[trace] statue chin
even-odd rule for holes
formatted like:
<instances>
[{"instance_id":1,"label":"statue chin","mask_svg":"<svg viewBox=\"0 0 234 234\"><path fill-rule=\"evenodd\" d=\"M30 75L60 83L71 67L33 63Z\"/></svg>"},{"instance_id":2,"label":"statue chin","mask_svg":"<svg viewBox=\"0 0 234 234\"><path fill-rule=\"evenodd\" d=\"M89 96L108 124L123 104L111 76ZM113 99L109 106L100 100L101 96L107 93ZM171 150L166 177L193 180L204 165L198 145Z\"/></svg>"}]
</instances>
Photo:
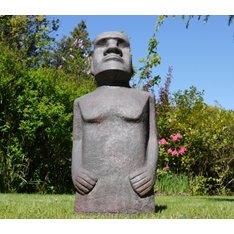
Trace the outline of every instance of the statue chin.
<instances>
[{"instance_id":1,"label":"statue chin","mask_svg":"<svg viewBox=\"0 0 234 234\"><path fill-rule=\"evenodd\" d=\"M132 74L128 72L122 70L116 69L110 69L101 72L95 75L95 79L97 83L98 86L107 85L113 86L117 86L130 87L129 85L129 81L131 78Z\"/></svg>"}]
</instances>

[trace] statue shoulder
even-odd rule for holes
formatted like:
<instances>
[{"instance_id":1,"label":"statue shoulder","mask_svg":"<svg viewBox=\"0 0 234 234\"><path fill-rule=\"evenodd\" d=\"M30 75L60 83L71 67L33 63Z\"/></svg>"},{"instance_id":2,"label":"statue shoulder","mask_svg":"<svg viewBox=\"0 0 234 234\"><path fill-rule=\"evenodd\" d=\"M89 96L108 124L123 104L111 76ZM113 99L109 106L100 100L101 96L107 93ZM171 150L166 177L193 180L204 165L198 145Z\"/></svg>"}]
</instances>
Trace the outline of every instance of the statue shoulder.
<instances>
[{"instance_id":1,"label":"statue shoulder","mask_svg":"<svg viewBox=\"0 0 234 234\"><path fill-rule=\"evenodd\" d=\"M74 102L75 105L85 103L88 101L90 101L90 100L95 98L94 92L93 92L86 94L80 97L75 99Z\"/></svg>"},{"instance_id":2,"label":"statue shoulder","mask_svg":"<svg viewBox=\"0 0 234 234\"><path fill-rule=\"evenodd\" d=\"M139 95L139 96L144 97L148 99L152 99L155 100L155 95L152 93L146 91L134 89L134 92Z\"/></svg>"}]
</instances>

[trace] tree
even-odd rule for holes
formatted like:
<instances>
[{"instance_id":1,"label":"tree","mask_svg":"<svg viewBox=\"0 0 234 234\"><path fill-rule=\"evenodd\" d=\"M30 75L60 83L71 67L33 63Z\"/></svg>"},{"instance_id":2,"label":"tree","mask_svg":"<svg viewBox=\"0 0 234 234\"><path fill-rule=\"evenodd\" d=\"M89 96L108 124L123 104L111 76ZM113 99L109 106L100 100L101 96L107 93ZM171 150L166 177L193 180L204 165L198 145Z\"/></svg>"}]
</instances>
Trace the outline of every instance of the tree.
<instances>
[{"instance_id":1,"label":"tree","mask_svg":"<svg viewBox=\"0 0 234 234\"><path fill-rule=\"evenodd\" d=\"M204 22L202 23L207 23L210 17L210 15L203 15L205 16L199 15L198 16L190 15L186 15L188 16L182 15L181 18L186 24L186 28L188 28L192 19L194 19L196 16L197 18L198 21L202 20ZM169 16L167 15L160 15L158 18L156 28L158 31L160 27L165 21ZM228 15L230 16L226 16L228 17L227 22L228 26L230 26L232 24L234 16L232 15ZM174 16L176 15L172 16L174 18L177 16Z\"/></svg>"},{"instance_id":2,"label":"tree","mask_svg":"<svg viewBox=\"0 0 234 234\"><path fill-rule=\"evenodd\" d=\"M46 60L45 54L51 55L51 51L52 47L47 47L47 44L40 44L41 40L37 40L37 35L43 38L48 34L38 35L32 24L36 27L39 25L33 23L26 17L19 18L11 16L1 18L1 26L5 31L1 33L0 48L1 52L0 57L0 177L0 192L30 192L53 193L62 193L71 192L73 188L71 180L70 160L71 156L72 133L73 103L74 99L88 93L94 89L95 85L92 79L85 79L85 76L77 82L76 75L76 71L69 71L63 68L59 69L50 65L51 60ZM13 22L18 24L14 27L9 27ZM19 19L23 21L22 25L18 25ZM83 59L80 64L85 67L83 63L86 59ZM25 46L22 46L20 42L25 42Z\"/></svg>"},{"instance_id":3,"label":"tree","mask_svg":"<svg viewBox=\"0 0 234 234\"><path fill-rule=\"evenodd\" d=\"M53 55L53 59L51 63L51 66L64 70L66 73L73 74L78 82L84 79L92 79L92 76L90 76L90 61L89 59L91 55L91 42L88 36L89 36L85 22L82 20L72 32L70 37L64 36L61 41L57 42L57 47L54 51Z\"/></svg>"},{"instance_id":4,"label":"tree","mask_svg":"<svg viewBox=\"0 0 234 234\"><path fill-rule=\"evenodd\" d=\"M197 17L198 20L202 20L203 18L203 23L207 23L209 19L210 16L209 15L203 16L200 15L198 16ZM186 26L186 28L188 28L190 24L190 21L197 16L192 15L189 15L188 17L187 15ZM234 15L233 17L233 15L229 15L228 18L228 25L229 27L232 23ZM185 16L180 17L183 19L181 20L185 20L186 18Z\"/></svg>"},{"instance_id":5,"label":"tree","mask_svg":"<svg viewBox=\"0 0 234 234\"><path fill-rule=\"evenodd\" d=\"M6 47L7 46L12 50L17 51L18 56L22 59L24 59L28 66L37 68L41 65L47 64L50 59L50 51L53 49L55 38L50 35L57 30L59 26L59 20L54 20L50 21L44 16L27 16L17 15L15 16L7 15L4 16L0 16L0 42L4 43Z\"/></svg>"}]
</instances>

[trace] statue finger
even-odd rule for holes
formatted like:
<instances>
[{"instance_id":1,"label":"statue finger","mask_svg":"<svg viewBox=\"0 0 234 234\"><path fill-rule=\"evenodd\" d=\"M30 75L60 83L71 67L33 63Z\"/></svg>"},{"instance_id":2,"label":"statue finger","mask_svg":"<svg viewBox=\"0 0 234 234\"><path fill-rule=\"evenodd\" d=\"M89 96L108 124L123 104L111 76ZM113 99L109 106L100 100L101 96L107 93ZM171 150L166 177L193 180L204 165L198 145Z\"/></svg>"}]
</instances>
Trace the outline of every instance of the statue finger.
<instances>
[{"instance_id":1,"label":"statue finger","mask_svg":"<svg viewBox=\"0 0 234 234\"><path fill-rule=\"evenodd\" d=\"M77 192L82 195L85 195L85 192L80 189L79 186L80 185L74 184Z\"/></svg>"},{"instance_id":2,"label":"statue finger","mask_svg":"<svg viewBox=\"0 0 234 234\"><path fill-rule=\"evenodd\" d=\"M76 181L85 187L89 189L92 189L95 184L96 183L87 182L89 181L85 180L81 177L77 177L76 180Z\"/></svg>"},{"instance_id":3,"label":"statue finger","mask_svg":"<svg viewBox=\"0 0 234 234\"><path fill-rule=\"evenodd\" d=\"M139 174L138 175L131 178L131 182L134 184L146 178L147 176L145 172Z\"/></svg>"},{"instance_id":4,"label":"statue finger","mask_svg":"<svg viewBox=\"0 0 234 234\"><path fill-rule=\"evenodd\" d=\"M138 193L140 196L144 196L145 195L150 191L152 186L151 183L152 182L149 182L143 186L142 187L138 189Z\"/></svg>"},{"instance_id":5,"label":"statue finger","mask_svg":"<svg viewBox=\"0 0 234 234\"><path fill-rule=\"evenodd\" d=\"M76 186L78 189L76 189L80 192L81 192L82 195L87 194L89 191L90 193L90 190L81 184L79 183L77 183Z\"/></svg>"},{"instance_id":6,"label":"statue finger","mask_svg":"<svg viewBox=\"0 0 234 234\"><path fill-rule=\"evenodd\" d=\"M151 179L149 176L146 176L145 178L134 183L135 190L136 189L137 189L148 183Z\"/></svg>"},{"instance_id":7,"label":"statue finger","mask_svg":"<svg viewBox=\"0 0 234 234\"><path fill-rule=\"evenodd\" d=\"M77 192L82 195L85 195L88 194L78 188L76 188Z\"/></svg>"},{"instance_id":8,"label":"statue finger","mask_svg":"<svg viewBox=\"0 0 234 234\"><path fill-rule=\"evenodd\" d=\"M79 178L81 178L85 181L93 186L96 184L97 180L98 179L95 179L84 173L85 174L79 175Z\"/></svg>"}]
</instances>

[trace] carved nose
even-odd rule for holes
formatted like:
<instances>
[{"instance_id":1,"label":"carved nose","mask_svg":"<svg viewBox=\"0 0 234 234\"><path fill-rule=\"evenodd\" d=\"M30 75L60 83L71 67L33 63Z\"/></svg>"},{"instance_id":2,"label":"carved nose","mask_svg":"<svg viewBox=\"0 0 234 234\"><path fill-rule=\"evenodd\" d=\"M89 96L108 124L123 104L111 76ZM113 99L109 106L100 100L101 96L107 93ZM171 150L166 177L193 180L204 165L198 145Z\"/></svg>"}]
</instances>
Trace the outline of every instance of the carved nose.
<instances>
[{"instance_id":1,"label":"carved nose","mask_svg":"<svg viewBox=\"0 0 234 234\"><path fill-rule=\"evenodd\" d=\"M118 48L118 41L114 39L109 39L108 41L108 45L106 50L104 52L104 56L109 55L107 54L113 53L118 55L122 57L123 53L122 55L122 50Z\"/></svg>"},{"instance_id":2,"label":"carved nose","mask_svg":"<svg viewBox=\"0 0 234 234\"><path fill-rule=\"evenodd\" d=\"M112 53L116 54L122 57L122 55L123 55L121 50L117 47L111 47L107 48L104 52L104 56L105 56Z\"/></svg>"}]
</instances>

